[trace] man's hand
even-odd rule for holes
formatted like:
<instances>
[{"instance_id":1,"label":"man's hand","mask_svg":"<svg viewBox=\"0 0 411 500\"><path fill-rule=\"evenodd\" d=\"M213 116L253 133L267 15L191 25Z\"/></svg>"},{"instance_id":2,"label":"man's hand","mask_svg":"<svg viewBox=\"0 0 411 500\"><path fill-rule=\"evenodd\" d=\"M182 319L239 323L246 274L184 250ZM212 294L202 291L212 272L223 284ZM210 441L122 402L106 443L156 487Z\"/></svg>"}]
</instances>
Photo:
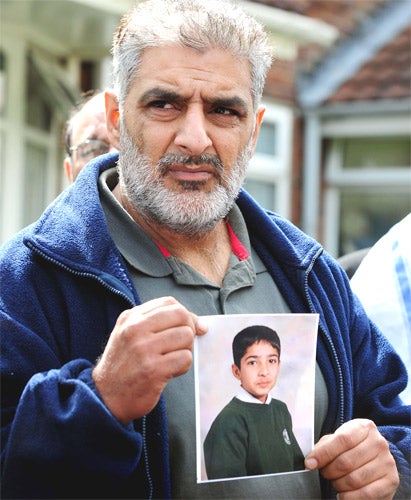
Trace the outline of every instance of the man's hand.
<instances>
[{"instance_id":1,"label":"man's hand","mask_svg":"<svg viewBox=\"0 0 411 500\"><path fill-rule=\"evenodd\" d=\"M378 499L391 500L399 484L399 477L394 459L390 452L387 442L372 421L364 419L355 419L342 425L334 434L323 436L305 459L307 470L319 469L324 478L331 480L340 500L361 499Z\"/></svg>"},{"instance_id":2,"label":"man's hand","mask_svg":"<svg viewBox=\"0 0 411 500\"><path fill-rule=\"evenodd\" d=\"M163 297L146 302L120 314L104 351L93 371L93 379L98 390L107 407L121 422L126 423L145 415L155 407L166 384L172 378L186 373L192 364L192 349L195 336L204 334L206 329L197 316L190 312L172 297Z\"/></svg>"}]
</instances>

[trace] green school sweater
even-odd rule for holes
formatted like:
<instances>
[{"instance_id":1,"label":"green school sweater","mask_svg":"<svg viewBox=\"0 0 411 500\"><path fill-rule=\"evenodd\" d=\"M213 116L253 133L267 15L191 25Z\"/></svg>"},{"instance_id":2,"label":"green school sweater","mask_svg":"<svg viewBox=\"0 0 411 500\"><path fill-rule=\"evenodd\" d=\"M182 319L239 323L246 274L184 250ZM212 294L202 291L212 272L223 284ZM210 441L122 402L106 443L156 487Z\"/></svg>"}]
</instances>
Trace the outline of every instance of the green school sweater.
<instances>
[{"instance_id":1,"label":"green school sweater","mask_svg":"<svg viewBox=\"0 0 411 500\"><path fill-rule=\"evenodd\" d=\"M234 397L216 417L204 441L204 452L206 468L208 479L213 479L287 472L304 469L304 458L301 450L292 431L292 420L286 404L281 401L274 399L267 405L245 402Z\"/></svg>"}]
</instances>

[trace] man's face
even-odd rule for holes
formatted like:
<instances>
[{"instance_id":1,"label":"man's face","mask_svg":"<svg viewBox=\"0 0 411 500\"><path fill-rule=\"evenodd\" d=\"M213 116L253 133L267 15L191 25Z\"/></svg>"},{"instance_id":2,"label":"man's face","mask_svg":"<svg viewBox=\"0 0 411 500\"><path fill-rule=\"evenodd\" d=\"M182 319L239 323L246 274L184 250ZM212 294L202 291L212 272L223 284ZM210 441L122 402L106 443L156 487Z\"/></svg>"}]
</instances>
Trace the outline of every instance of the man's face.
<instances>
[{"instance_id":1,"label":"man's face","mask_svg":"<svg viewBox=\"0 0 411 500\"><path fill-rule=\"evenodd\" d=\"M254 148L263 111L253 112L249 67L245 61L235 60L227 51L213 50L202 54L192 49L177 47L147 48L143 54L140 68L125 101L124 113L120 121L120 157L119 166L121 187L133 208L148 219L184 234L198 234L211 228L227 214L235 199L243 181L247 164Z\"/></svg>"},{"instance_id":2,"label":"man's face","mask_svg":"<svg viewBox=\"0 0 411 500\"><path fill-rule=\"evenodd\" d=\"M69 182L73 182L84 167L90 160L99 155L113 149L110 145L107 132L106 123L104 99L104 95L98 95L90 100L78 114L73 124L71 143L73 147L81 147L77 150L72 151L71 158L67 159L69 163L65 167L66 172ZM94 145L93 143L85 144L88 140L95 140L102 141L103 146Z\"/></svg>"},{"instance_id":3,"label":"man's face","mask_svg":"<svg viewBox=\"0 0 411 500\"><path fill-rule=\"evenodd\" d=\"M237 367L234 363L232 366L233 375L240 381L243 388L252 395L264 403L270 390L275 386L279 372L280 362L277 349L272 346L269 342L263 340L252 344L247 350L245 354L241 359L241 366Z\"/></svg>"}]
</instances>

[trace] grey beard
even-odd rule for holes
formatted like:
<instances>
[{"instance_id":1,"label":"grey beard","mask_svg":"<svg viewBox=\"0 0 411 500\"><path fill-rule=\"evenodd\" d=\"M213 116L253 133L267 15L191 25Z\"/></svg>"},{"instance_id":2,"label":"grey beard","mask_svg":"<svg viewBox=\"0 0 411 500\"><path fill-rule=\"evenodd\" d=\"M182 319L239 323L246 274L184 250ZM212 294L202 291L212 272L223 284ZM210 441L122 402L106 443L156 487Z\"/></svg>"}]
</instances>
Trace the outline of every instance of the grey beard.
<instances>
[{"instance_id":1,"label":"grey beard","mask_svg":"<svg viewBox=\"0 0 411 500\"><path fill-rule=\"evenodd\" d=\"M127 197L131 207L147 221L162 225L179 234L188 236L203 235L213 229L219 221L225 218L231 209L238 195L245 176L246 169L251 153L251 142L239 156L229 175L224 172L224 168L218 156L204 154L197 156L188 156L180 154L166 154L161 158L156 167L152 167L148 158L140 152L123 125L120 143L120 154L118 165L120 187ZM197 164L208 164L214 167L218 185L210 192L203 192L200 182L180 182L181 191L173 191L164 187L163 178L167 171L169 165L174 163Z\"/></svg>"}]
</instances>

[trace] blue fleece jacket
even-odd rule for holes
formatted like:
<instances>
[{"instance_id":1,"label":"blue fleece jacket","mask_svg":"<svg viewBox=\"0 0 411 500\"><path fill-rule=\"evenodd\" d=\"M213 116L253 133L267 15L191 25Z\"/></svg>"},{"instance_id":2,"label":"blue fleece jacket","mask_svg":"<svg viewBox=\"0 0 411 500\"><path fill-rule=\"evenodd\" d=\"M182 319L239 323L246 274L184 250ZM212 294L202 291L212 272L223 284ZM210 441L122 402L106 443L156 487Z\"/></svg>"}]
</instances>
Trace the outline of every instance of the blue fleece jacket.
<instances>
[{"instance_id":1,"label":"blue fleece jacket","mask_svg":"<svg viewBox=\"0 0 411 500\"><path fill-rule=\"evenodd\" d=\"M169 462L166 413L162 399L150 414L126 426L117 421L104 405L92 381L91 370L102 350L120 312L141 302L122 258L109 234L99 199L97 181L100 172L114 165L117 156L106 155L90 163L81 173L77 181L60 195L46 210L40 219L14 237L0 250L1 380L2 498L166 498L170 496ZM410 408L402 405L397 395L406 385L406 373L400 359L366 316L350 290L346 275L318 244L280 216L264 211L245 192L241 192L238 202L248 228L252 244L273 276L292 311L318 313L320 317L317 359L327 384L330 405L322 433L332 432L345 421L359 417L372 418L389 443L401 475L398 497L406 497L410 491Z\"/></svg>"}]
</instances>

